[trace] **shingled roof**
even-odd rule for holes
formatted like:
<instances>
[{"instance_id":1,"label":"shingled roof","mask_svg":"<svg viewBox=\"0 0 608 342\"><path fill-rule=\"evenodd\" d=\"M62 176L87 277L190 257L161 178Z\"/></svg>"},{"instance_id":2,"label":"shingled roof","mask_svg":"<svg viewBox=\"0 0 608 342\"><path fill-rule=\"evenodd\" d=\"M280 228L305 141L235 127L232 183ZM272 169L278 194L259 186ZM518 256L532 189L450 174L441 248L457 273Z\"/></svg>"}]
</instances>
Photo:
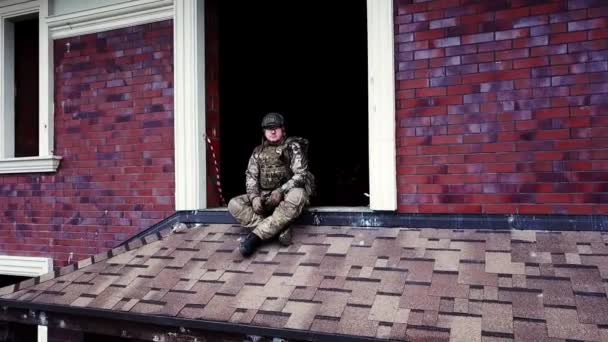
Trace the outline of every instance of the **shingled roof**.
<instances>
[{"instance_id":1,"label":"shingled roof","mask_svg":"<svg viewBox=\"0 0 608 342\"><path fill-rule=\"evenodd\" d=\"M63 269L55 274L27 281L1 290L2 298L17 302L74 307L85 310L107 310L192 320L224 322L245 327L266 327L305 332L312 337L315 333L403 340L419 339L476 341L506 338L522 341L561 340L571 339L596 341L608 339L608 236L599 232L565 232L497 231L297 226L292 246L282 248L275 242L265 245L251 258L243 259L238 252L238 241L246 232L242 227L230 225L210 225L177 232L166 230Z\"/></svg>"}]
</instances>

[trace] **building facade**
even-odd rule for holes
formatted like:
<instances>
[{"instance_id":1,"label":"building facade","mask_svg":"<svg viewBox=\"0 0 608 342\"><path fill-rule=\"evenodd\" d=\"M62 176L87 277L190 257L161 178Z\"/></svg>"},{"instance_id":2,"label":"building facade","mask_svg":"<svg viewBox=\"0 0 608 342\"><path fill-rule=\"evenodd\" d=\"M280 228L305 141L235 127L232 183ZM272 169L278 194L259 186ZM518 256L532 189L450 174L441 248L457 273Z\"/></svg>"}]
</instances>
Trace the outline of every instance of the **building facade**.
<instances>
[{"instance_id":1,"label":"building facade","mask_svg":"<svg viewBox=\"0 0 608 342\"><path fill-rule=\"evenodd\" d=\"M195 210L222 206L216 163L227 158L222 152L239 140L222 138L221 132L236 121L222 113L235 102L220 102L229 70L222 68L222 39L229 36L221 21L229 21L230 12L211 1L179 0L94 1L48 0L29 1L7 0L0 2L2 19L2 101L0 144L0 206L2 210L0 254L36 258L26 262L41 262L43 271L107 250L179 210ZM605 95L608 91L608 7L601 1L586 0L485 2L458 0L407 1L361 0L364 47L345 53L364 56L365 65L351 70L363 76L364 102L355 109L363 112L367 151L359 181L368 198L362 209L399 214L520 215L605 215L607 210L608 167L608 105ZM37 78L36 89L24 99L17 80ZM266 35L247 37L247 27L234 27L244 39L263 46ZM37 39L35 58L19 42ZM313 140L325 134L312 129L303 133ZM244 88L256 88L257 79L242 81ZM256 69L243 51L244 69ZM342 104L352 100L342 93L334 97ZM346 41L349 27L335 36ZM290 38L275 38L270 44L283 44ZM29 73L32 65L39 65L36 78ZM26 106L37 98L37 109ZM322 8L312 8L310 13L324 13ZM354 207L338 201L332 205ZM302 50L316 47L302 44Z\"/></svg>"}]
</instances>

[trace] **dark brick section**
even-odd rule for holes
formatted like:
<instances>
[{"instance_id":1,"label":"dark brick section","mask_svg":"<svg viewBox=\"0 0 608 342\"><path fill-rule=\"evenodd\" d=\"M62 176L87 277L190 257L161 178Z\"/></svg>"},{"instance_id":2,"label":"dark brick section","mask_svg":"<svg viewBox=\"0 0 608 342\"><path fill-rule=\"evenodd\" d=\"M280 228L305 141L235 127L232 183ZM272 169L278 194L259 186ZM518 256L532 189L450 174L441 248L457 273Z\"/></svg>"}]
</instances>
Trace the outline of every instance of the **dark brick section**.
<instances>
[{"instance_id":1,"label":"dark brick section","mask_svg":"<svg viewBox=\"0 0 608 342\"><path fill-rule=\"evenodd\" d=\"M396 28L395 37L397 80L399 213L480 214L538 214L605 215L608 211L606 196L608 189L608 117L608 2L586 0L530 1L511 0L497 1L437 0L423 2L396 0Z\"/></svg>"},{"instance_id":2,"label":"dark brick section","mask_svg":"<svg viewBox=\"0 0 608 342\"><path fill-rule=\"evenodd\" d=\"M0 206L1 214L0 253L53 257L56 266L64 265L70 257L72 261L107 250L136 233L171 215L174 210L173 53L173 25L171 20L55 41L55 154L63 157L59 170L53 174L0 175Z\"/></svg>"}]
</instances>

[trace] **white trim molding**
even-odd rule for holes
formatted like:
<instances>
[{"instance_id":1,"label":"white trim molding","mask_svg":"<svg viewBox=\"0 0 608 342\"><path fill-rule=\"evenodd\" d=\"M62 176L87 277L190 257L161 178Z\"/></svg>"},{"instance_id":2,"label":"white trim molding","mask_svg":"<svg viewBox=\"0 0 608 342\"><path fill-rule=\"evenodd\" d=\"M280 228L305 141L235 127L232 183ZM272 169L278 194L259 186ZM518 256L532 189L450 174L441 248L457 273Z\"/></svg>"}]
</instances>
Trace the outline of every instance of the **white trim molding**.
<instances>
[{"instance_id":1,"label":"white trim molding","mask_svg":"<svg viewBox=\"0 0 608 342\"><path fill-rule=\"evenodd\" d=\"M176 210L195 210L207 207L206 192L206 148L204 135L206 127L205 98L205 80L204 1L194 0L180 0L175 2L174 31L174 119L175 141L175 194Z\"/></svg>"},{"instance_id":2,"label":"white trim molding","mask_svg":"<svg viewBox=\"0 0 608 342\"><path fill-rule=\"evenodd\" d=\"M53 268L53 262L51 258L37 257L32 257L12 256L0 255L0 275L8 275L26 277L37 277L52 272Z\"/></svg>"},{"instance_id":3,"label":"white trim molding","mask_svg":"<svg viewBox=\"0 0 608 342\"><path fill-rule=\"evenodd\" d=\"M370 209L375 210L389 210L393 211L397 209L396 129L394 54L394 26L393 0L367 0L368 58L369 143Z\"/></svg>"},{"instance_id":4,"label":"white trim molding","mask_svg":"<svg viewBox=\"0 0 608 342\"><path fill-rule=\"evenodd\" d=\"M15 67L14 46L14 26L12 22L5 20L3 16L0 20L0 92L2 98L0 102L0 158L7 156L14 156L15 136L14 138L15 126L15 94L14 79Z\"/></svg>"},{"instance_id":5,"label":"white trim molding","mask_svg":"<svg viewBox=\"0 0 608 342\"><path fill-rule=\"evenodd\" d=\"M174 13L172 0L135 0L122 3L104 6L56 16L49 16L46 20L52 39L57 39L86 34L139 25L173 18Z\"/></svg>"},{"instance_id":6,"label":"white trim molding","mask_svg":"<svg viewBox=\"0 0 608 342\"><path fill-rule=\"evenodd\" d=\"M61 157L57 156L39 156L37 157L31 157L9 158L0 159L0 174L23 173L52 172L56 171L60 163Z\"/></svg>"},{"instance_id":7,"label":"white trim molding","mask_svg":"<svg viewBox=\"0 0 608 342\"><path fill-rule=\"evenodd\" d=\"M49 33L49 29L45 19L48 15L49 11L49 0L43 0L40 5L39 12L39 156L46 157L52 157L54 152L54 62L53 43Z\"/></svg>"}]
</instances>

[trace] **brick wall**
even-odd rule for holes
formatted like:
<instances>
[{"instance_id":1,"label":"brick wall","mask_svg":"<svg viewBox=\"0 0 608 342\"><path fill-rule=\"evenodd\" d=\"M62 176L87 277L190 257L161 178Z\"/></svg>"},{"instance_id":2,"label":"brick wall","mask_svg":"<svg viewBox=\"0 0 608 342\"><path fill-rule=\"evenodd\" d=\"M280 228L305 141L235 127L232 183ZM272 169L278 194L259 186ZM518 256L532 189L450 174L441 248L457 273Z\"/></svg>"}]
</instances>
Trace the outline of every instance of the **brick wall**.
<instances>
[{"instance_id":1,"label":"brick wall","mask_svg":"<svg viewBox=\"0 0 608 342\"><path fill-rule=\"evenodd\" d=\"M562 0L546 1L512 0L475 1L463 0L435 0L424 2L396 0L396 30L395 41L397 66L398 158L399 211L406 213L471 213L608 214L608 2L600 0Z\"/></svg>"},{"instance_id":2,"label":"brick wall","mask_svg":"<svg viewBox=\"0 0 608 342\"><path fill-rule=\"evenodd\" d=\"M70 258L77 260L109 248L137 232L170 215L174 210L173 65L173 29L171 20L55 41L55 154L64 157L57 173L44 174L0 175L0 254L50 256L55 260L55 266L61 266Z\"/></svg>"}]
</instances>

